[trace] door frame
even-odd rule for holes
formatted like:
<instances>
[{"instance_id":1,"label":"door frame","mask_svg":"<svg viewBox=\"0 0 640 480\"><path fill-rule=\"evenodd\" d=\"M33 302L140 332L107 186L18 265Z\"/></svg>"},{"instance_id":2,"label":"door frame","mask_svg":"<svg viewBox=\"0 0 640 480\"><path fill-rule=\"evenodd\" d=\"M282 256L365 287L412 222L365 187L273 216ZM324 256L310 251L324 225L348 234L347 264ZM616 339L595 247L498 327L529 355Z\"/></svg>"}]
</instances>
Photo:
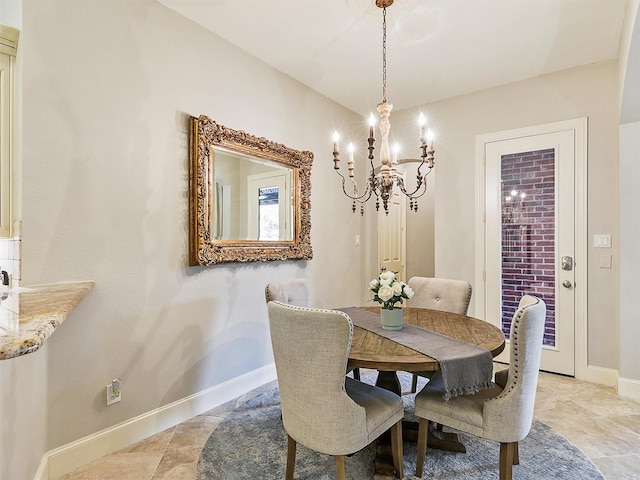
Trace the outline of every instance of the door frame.
<instances>
[{"instance_id":1,"label":"door frame","mask_svg":"<svg viewBox=\"0 0 640 480\"><path fill-rule=\"evenodd\" d=\"M265 172L247 175L246 183L247 187L247 238L253 240L258 240L259 230L259 207L257 193L257 189L274 185L278 186L284 195L279 194L278 200L279 210L279 234L281 239L290 240L293 238L292 211L291 199L285 193L291 191L292 179L292 170L288 169L274 169Z\"/></svg>"},{"instance_id":2,"label":"door frame","mask_svg":"<svg viewBox=\"0 0 640 480\"><path fill-rule=\"evenodd\" d=\"M587 228L587 143L588 119L585 117L576 119L479 135L476 136L475 145L475 257L475 274L474 317L483 318L485 310L485 283L486 279L485 236L485 221L486 217L485 204L485 144L494 142L571 130L574 132L575 152L575 187L574 191L575 211L575 265L580 267L575 270L575 311L574 350L575 379L586 380L588 363L587 353L588 331L588 317L587 298L588 276L587 251L588 242Z\"/></svg>"}]
</instances>

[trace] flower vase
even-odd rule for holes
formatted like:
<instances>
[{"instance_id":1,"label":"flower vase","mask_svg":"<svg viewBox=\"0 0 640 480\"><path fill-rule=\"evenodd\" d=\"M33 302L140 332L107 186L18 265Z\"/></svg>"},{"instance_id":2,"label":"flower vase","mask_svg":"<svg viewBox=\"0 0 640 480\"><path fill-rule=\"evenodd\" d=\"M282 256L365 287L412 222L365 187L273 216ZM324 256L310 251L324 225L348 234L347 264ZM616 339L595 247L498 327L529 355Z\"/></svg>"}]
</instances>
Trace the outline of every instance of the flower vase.
<instances>
[{"instance_id":1,"label":"flower vase","mask_svg":"<svg viewBox=\"0 0 640 480\"><path fill-rule=\"evenodd\" d=\"M382 328L386 330L401 330L403 326L403 309L395 307L393 310L382 308L380 310L380 316Z\"/></svg>"}]
</instances>

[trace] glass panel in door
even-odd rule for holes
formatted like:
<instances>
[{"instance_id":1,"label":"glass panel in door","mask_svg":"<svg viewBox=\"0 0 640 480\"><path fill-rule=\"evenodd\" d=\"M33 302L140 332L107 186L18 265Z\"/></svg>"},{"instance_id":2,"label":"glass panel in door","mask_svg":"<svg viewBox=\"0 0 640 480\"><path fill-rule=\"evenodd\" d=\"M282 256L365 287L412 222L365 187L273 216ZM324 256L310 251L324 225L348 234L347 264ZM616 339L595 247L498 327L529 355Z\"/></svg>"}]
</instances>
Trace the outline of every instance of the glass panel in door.
<instances>
[{"instance_id":1,"label":"glass panel in door","mask_svg":"<svg viewBox=\"0 0 640 480\"><path fill-rule=\"evenodd\" d=\"M279 240L280 228L279 221L280 217L279 206L279 185L258 188L259 216L259 229L258 240L262 241Z\"/></svg>"},{"instance_id":2,"label":"glass panel in door","mask_svg":"<svg viewBox=\"0 0 640 480\"><path fill-rule=\"evenodd\" d=\"M535 295L546 303L547 311L543 344L552 348L556 346L555 285L556 231L555 148L549 149L501 155L501 225L502 239L501 292L502 308L501 327L508 339L513 316L523 295Z\"/></svg>"}]
</instances>

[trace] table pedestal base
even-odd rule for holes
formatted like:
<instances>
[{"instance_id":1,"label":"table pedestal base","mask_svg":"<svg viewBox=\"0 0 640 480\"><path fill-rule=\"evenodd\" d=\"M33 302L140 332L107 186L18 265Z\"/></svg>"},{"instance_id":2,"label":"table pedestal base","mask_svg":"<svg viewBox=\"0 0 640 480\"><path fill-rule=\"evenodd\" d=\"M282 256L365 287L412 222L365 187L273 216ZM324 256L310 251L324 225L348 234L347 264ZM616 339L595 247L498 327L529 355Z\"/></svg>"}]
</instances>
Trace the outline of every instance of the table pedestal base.
<instances>
[{"instance_id":1,"label":"table pedestal base","mask_svg":"<svg viewBox=\"0 0 640 480\"><path fill-rule=\"evenodd\" d=\"M395 470L393 465L393 461L389 434L385 433L378 439L376 447L375 470L375 480L381 480L387 478L393 479ZM466 453L466 449L460 439L458 434L451 432L446 432L436 429L430 422L429 426L427 440L427 448L457 452ZM401 396L401 386L395 371L379 371L376 382L376 386L389 390ZM418 423L409 421L403 421L403 441L417 442L418 434Z\"/></svg>"},{"instance_id":2,"label":"table pedestal base","mask_svg":"<svg viewBox=\"0 0 640 480\"><path fill-rule=\"evenodd\" d=\"M401 385L396 372L394 371L379 371L378 374L375 385L395 393L400 396L402 395L401 389Z\"/></svg>"},{"instance_id":3,"label":"table pedestal base","mask_svg":"<svg viewBox=\"0 0 640 480\"><path fill-rule=\"evenodd\" d=\"M428 449L433 449L449 451L462 453L466 453L466 448L462 443L458 434L453 432L446 432L436 429L432 423L429 424L427 439L427 445ZM403 421L403 440L411 442L417 442L418 436L418 423L407 421Z\"/></svg>"}]
</instances>

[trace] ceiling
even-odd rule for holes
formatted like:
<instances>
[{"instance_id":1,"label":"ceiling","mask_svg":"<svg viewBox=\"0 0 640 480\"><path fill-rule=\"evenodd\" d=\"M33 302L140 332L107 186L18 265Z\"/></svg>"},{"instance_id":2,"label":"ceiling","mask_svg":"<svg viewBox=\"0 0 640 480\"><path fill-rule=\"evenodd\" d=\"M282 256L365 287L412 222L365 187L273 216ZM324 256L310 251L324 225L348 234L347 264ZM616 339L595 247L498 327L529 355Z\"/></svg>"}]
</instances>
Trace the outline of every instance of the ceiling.
<instances>
[{"instance_id":1,"label":"ceiling","mask_svg":"<svg viewBox=\"0 0 640 480\"><path fill-rule=\"evenodd\" d=\"M397 110L570 68L617 58L626 0L396 0L387 10L387 99ZM159 0L164 4L295 79L359 114L368 115L382 99L382 11L370 0Z\"/></svg>"}]
</instances>

